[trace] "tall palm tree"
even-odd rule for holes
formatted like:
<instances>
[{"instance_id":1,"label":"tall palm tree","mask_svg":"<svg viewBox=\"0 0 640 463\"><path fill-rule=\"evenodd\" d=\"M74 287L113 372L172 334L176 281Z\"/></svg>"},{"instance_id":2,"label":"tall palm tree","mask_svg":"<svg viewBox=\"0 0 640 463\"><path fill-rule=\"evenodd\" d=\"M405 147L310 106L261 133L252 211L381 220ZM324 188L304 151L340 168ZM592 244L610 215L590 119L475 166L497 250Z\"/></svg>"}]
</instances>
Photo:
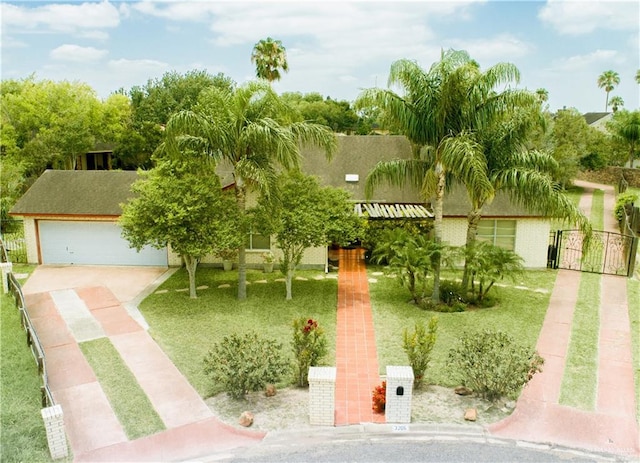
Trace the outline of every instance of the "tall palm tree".
<instances>
[{"instance_id":1,"label":"tall palm tree","mask_svg":"<svg viewBox=\"0 0 640 463\"><path fill-rule=\"evenodd\" d=\"M453 172L469 186L487 196L492 196L491 188L483 171L485 162L477 144L468 130L470 117L464 111L469 97L465 83L469 76L478 66L465 51L449 50L441 53L441 59L432 66L429 71L424 71L414 61L400 60L392 64L389 77L389 86L398 85L405 92L401 95L390 90L375 88L363 91L356 102L357 107L377 107L382 109L389 120L393 121L397 129L407 137L414 147L412 159L381 162L367 175L366 190L369 196L380 183L387 182L401 186L408 182L421 188L425 201L433 196L434 220L434 240L439 244L442 239L443 202L448 172ZM439 303L439 286L440 266L438 260L434 268L434 284L432 299L434 303Z\"/></svg>"},{"instance_id":2,"label":"tall palm tree","mask_svg":"<svg viewBox=\"0 0 640 463\"><path fill-rule=\"evenodd\" d=\"M636 72L635 79L638 84L640 84L640 70L639 68Z\"/></svg>"},{"instance_id":3,"label":"tall palm tree","mask_svg":"<svg viewBox=\"0 0 640 463\"><path fill-rule=\"evenodd\" d=\"M612 70L605 71L599 76L597 81L599 88L604 88L606 93L605 111L607 111L609 104L609 94L620 82L620 78L618 73Z\"/></svg>"},{"instance_id":4,"label":"tall palm tree","mask_svg":"<svg viewBox=\"0 0 640 463\"><path fill-rule=\"evenodd\" d=\"M288 72L288 65L285 48L282 44L280 40L275 40L270 37L258 41L254 46L251 57L251 62L256 65L256 77L265 79L271 83L275 80L280 80L281 76L280 71L281 68L284 72Z\"/></svg>"},{"instance_id":5,"label":"tall palm tree","mask_svg":"<svg viewBox=\"0 0 640 463\"><path fill-rule=\"evenodd\" d=\"M300 145L310 145L323 148L329 159L335 152L337 145L334 133L327 127L305 122L290 122L289 109L266 82L250 82L229 92L214 87L201 93L200 101L192 111L182 111L171 117L166 128L166 144L173 144L167 152L184 152L187 148L231 168L234 179L233 188L241 221L246 227L247 193L251 190L256 190L268 196L274 187L277 169L290 169L300 167ZM246 299L246 258L244 244L238 248L239 274L238 299ZM247 233L246 228L238 233Z\"/></svg>"},{"instance_id":6,"label":"tall palm tree","mask_svg":"<svg viewBox=\"0 0 640 463\"><path fill-rule=\"evenodd\" d=\"M624 106L624 101L622 97L618 96L613 96L609 102L609 104L612 108L613 113L617 112L620 107Z\"/></svg>"},{"instance_id":7,"label":"tall palm tree","mask_svg":"<svg viewBox=\"0 0 640 463\"><path fill-rule=\"evenodd\" d=\"M549 96L548 92L549 91L544 88L538 88L535 92L536 95L540 103L544 103L548 101Z\"/></svg>"}]
</instances>

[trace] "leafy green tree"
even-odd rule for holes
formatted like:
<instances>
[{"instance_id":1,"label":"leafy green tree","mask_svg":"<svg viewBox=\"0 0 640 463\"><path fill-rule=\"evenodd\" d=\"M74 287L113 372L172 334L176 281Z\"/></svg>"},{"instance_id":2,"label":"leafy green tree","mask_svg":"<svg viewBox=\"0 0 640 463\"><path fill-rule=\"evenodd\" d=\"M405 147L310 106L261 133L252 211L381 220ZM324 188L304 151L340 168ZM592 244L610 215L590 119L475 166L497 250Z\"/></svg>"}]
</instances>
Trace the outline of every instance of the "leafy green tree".
<instances>
[{"instance_id":1,"label":"leafy green tree","mask_svg":"<svg viewBox=\"0 0 640 463\"><path fill-rule=\"evenodd\" d=\"M613 96L609 102L609 106L611 106L613 113L617 112L620 107L624 106L624 100L619 96Z\"/></svg>"},{"instance_id":2,"label":"leafy green tree","mask_svg":"<svg viewBox=\"0 0 640 463\"><path fill-rule=\"evenodd\" d=\"M114 153L118 167L126 169L149 168L153 165L151 158L154 151L162 142L164 134L164 129L171 115L183 110L190 110L195 106L202 91L211 87L215 87L225 90L230 91L234 84L233 80L221 73L213 75L203 70L192 70L183 74L173 71L167 72L160 78L148 80L146 84L132 87L127 93L122 89L120 93L127 94L131 102L131 115L124 133L117 143Z\"/></svg>"},{"instance_id":3,"label":"leafy green tree","mask_svg":"<svg viewBox=\"0 0 640 463\"><path fill-rule=\"evenodd\" d=\"M280 176L275 194L263 197L256 211L256 227L262 233L274 236L278 248L282 251L281 270L286 279L286 300L292 299L292 283L296 268L300 263L306 249L319 246L326 246L333 242L345 245L357 238L361 229L361 219L355 215L353 205L349 200L349 194L343 190L331 187L322 187L316 178L297 172L292 172Z\"/></svg>"},{"instance_id":4,"label":"leafy green tree","mask_svg":"<svg viewBox=\"0 0 640 463\"><path fill-rule=\"evenodd\" d=\"M639 68L636 72L635 79L638 84L640 84L640 70Z\"/></svg>"},{"instance_id":5,"label":"leafy green tree","mask_svg":"<svg viewBox=\"0 0 640 463\"><path fill-rule=\"evenodd\" d=\"M578 172L579 159L584 155L588 154L588 149L587 144L590 132L590 128L587 124L584 118L577 110L572 108L560 110L556 115L551 136L552 150L552 154L558 165L554 178L560 183L563 187L569 185Z\"/></svg>"},{"instance_id":6,"label":"leafy green tree","mask_svg":"<svg viewBox=\"0 0 640 463\"><path fill-rule=\"evenodd\" d=\"M632 112L625 110L615 112L613 119L608 125L608 129L613 133L615 138L626 146L628 151L628 157L629 167L633 167L633 161L637 154L637 152L640 147L640 111L637 110Z\"/></svg>"},{"instance_id":7,"label":"leafy green tree","mask_svg":"<svg viewBox=\"0 0 640 463\"><path fill-rule=\"evenodd\" d=\"M120 219L124 237L138 250L148 244L159 249L167 246L180 255L188 272L190 297L196 299L196 274L197 266L201 258L218 250L222 243L230 237L236 240L237 214L233 198L222 191L213 163L166 159L159 161L157 167L149 171L139 173L142 178L133 184L132 190L137 196L123 206L123 212Z\"/></svg>"},{"instance_id":8,"label":"leafy green tree","mask_svg":"<svg viewBox=\"0 0 640 463\"><path fill-rule=\"evenodd\" d=\"M334 134L325 126L303 122L291 122L289 110L266 82L250 82L231 91L211 87L201 94L199 103L190 111L182 111L172 116L167 125L165 148L171 153L179 153L189 149L198 156L209 158L228 169L233 176L233 190L240 220L237 234L245 238L247 232L247 192L252 191L268 196L275 188L277 169L289 170L300 167L300 146L311 145L323 148L330 159L337 146ZM246 254L244 246L238 248L238 299L246 299Z\"/></svg>"},{"instance_id":9,"label":"leafy green tree","mask_svg":"<svg viewBox=\"0 0 640 463\"><path fill-rule=\"evenodd\" d=\"M336 132L343 133L350 133L359 131L359 126L362 122L360 118L353 109L349 102L334 100L328 97L325 99L318 93L308 93L304 95L298 92L290 92L282 94L281 98L290 106L296 114L299 114L299 120L303 120L328 126Z\"/></svg>"},{"instance_id":10,"label":"leafy green tree","mask_svg":"<svg viewBox=\"0 0 640 463\"><path fill-rule=\"evenodd\" d=\"M609 104L609 94L620 82L620 78L618 73L612 70L607 70L602 73L598 78L597 83L599 88L604 88L606 95L605 107L605 111L607 111Z\"/></svg>"},{"instance_id":11,"label":"leafy green tree","mask_svg":"<svg viewBox=\"0 0 640 463\"><path fill-rule=\"evenodd\" d=\"M288 65L285 48L280 40L275 40L270 37L258 41L254 46L251 57L251 62L255 64L256 68L256 77L265 79L270 83L281 78L280 70L288 73Z\"/></svg>"}]
</instances>

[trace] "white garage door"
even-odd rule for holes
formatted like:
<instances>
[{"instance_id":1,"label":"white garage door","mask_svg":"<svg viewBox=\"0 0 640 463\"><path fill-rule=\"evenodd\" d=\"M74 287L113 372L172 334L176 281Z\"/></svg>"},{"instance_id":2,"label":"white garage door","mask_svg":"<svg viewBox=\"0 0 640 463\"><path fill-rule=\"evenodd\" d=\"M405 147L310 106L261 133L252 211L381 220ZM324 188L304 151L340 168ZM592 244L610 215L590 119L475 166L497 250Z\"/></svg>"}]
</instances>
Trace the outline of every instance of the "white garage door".
<instances>
[{"instance_id":1,"label":"white garage door","mask_svg":"<svg viewBox=\"0 0 640 463\"><path fill-rule=\"evenodd\" d=\"M77 264L163 266L167 266L167 250L146 247L139 252L130 247L128 241L121 237L121 229L115 222L47 221L39 221L38 226L42 260L44 264Z\"/></svg>"}]
</instances>

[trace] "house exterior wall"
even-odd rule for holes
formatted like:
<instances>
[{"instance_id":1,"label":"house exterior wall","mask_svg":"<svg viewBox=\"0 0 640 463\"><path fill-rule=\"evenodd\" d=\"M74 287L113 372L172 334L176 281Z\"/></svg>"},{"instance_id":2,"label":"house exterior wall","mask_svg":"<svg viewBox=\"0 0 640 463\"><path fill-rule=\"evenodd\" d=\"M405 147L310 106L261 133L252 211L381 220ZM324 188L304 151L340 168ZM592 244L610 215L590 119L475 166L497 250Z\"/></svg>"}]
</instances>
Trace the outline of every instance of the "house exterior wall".
<instances>
[{"instance_id":1,"label":"house exterior wall","mask_svg":"<svg viewBox=\"0 0 640 463\"><path fill-rule=\"evenodd\" d=\"M39 264L38 251L38 244L35 218L25 217L23 219L23 224L25 237L25 241L27 253L27 262L31 264Z\"/></svg>"},{"instance_id":2,"label":"house exterior wall","mask_svg":"<svg viewBox=\"0 0 640 463\"><path fill-rule=\"evenodd\" d=\"M526 268L546 268L547 260L546 261L547 252L548 238L550 230L550 222L548 219L536 218L518 218L516 224L516 233L515 252L522 257ZM466 241L467 222L466 218L443 218L443 241L452 246L463 246Z\"/></svg>"}]
</instances>

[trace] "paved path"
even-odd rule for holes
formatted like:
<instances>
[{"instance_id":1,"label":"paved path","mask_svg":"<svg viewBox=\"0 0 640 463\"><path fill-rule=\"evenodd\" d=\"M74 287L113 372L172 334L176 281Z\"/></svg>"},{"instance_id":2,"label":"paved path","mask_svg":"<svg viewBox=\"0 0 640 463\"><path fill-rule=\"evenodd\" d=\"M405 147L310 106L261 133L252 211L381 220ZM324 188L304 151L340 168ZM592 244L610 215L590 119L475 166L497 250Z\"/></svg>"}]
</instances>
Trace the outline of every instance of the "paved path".
<instances>
[{"instance_id":1,"label":"paved path","mask_svg":"<svg viewBox=\"0 0 640 463\"><path fill-rule=\"evenodd\" d=\"M49 292L26 294L27 308L44 347L50 386L55 401L62 405L68 439L76 461L169 461L192 459L200 456L257 443L264 437L263 433L235 429L217 420L203 400L150 336L130 315L113 293L105 287L86 287L73 289L59 289ZM86 360L77 343L104 337L108 337L144 391L166 427L165 431L140 439L129 441L90 365Z\"/></svg>"},{"instance_id":2,"label":"paved path","mask_svg":"<svg viewBox=\"0 0 640 463\"><path fill-rule=\"evenodd\" d=\"M640 457L639 427L636 418L636 408L629 317L626 296L626 278L617 276L601 276L601 292L598 361L597 399L594 411L585 411L559 404L560 391L571 334L573 315L581 279L581 272L560 269L551 297L549 306L537 344L537 350L545 359L544 371L536 375L524 390L512 415L501 421L489 426L489 431L497 436L531 441L552 443L596 451ZM592 191L596 188L605 190L605 227L610 231L615 231L616 223L610 219L614 203L613 188L584 182L578 182L585 190L579 206L588 216L591 206Z\"/></svg>"},{"instance_id":3,"label":"paved path","mask_svg":"<svg viewBox=\"0 0 640 463\"><path fill-rule=\"evenodd\" d=\"M337 370L335 400L336 426L344 425L377 422L384 422L384 415L372 413L372 390L381 383L378 364L375 334L369 296L367 273L362 249L347 250L341 248L339 256L336 350L336 362Z\"/></svg>"}]
</instances>

